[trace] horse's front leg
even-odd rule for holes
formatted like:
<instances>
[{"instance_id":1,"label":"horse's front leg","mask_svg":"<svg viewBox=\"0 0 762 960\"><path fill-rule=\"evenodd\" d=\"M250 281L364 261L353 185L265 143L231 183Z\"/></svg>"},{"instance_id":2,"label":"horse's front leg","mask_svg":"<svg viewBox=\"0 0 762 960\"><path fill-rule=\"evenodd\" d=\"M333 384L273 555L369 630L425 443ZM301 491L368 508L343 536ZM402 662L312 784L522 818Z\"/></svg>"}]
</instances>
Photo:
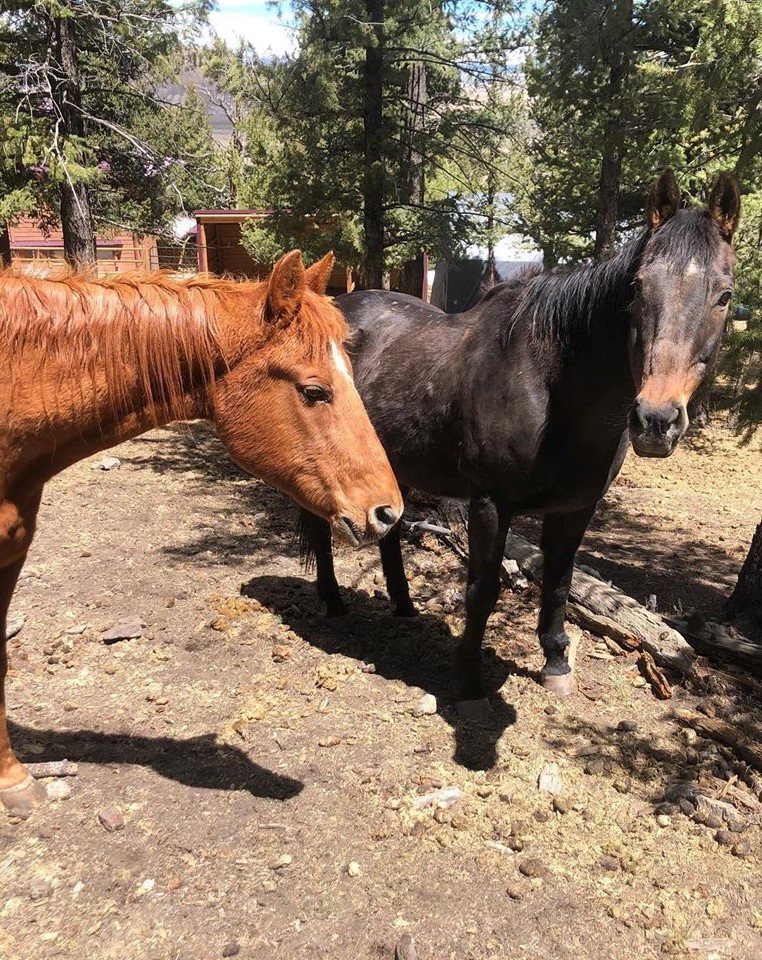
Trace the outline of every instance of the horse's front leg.
<instances>
[{"instance_id":1,"label":"horse's front leg","mask_svg":"<svg viewBox=\"0 0 762 960\"><path fill-rule=\"evenodd\" d=\"M595 505L576 512L559 514L546 514L543 521L541 544L543 555L543 577L538 632L546 660L541 672L541 681L543 686L561 695L570 695L576 691L576 683L568 657L569 639L564 629L565 609L572 578L574 559L595 507Z\"/></svg>"},{"instance_id":2,"label":"horse's front leg","mask_svg":"<svg viewBox=\"0 0 762 960\"><path fill-rule=\"evenodd\" d=\"M308 547L308 552L315 557L317 577L317 593L326 606L326 617L336 617L346 615L348 611L341 597L338 583L335 576L330 525L323 519L306 511L302 511L302 531Z\"/></svg>"},{"instance_id":3,"label":"horse's front leg","mask_svg":"<svg viewBox=\"0 0 762 960\"><path fill-rule=\"evenodd\" d=\"M496 604L500 589L501 568L506 538L512 516L499 506L487 495L471 499L469 504L468 527L469 552L468 569L468 584L466 594L466 622L464 632L456 652L456 660L461 698L465 700L478 699L485 695L482 677L481 648L487 621Z\"/></svg>"},{"instance_id":4,"label":"horse's front leg","mask_svg":"<svg viewBox=\"0 0 762 960\"><path fill-rule=\"evenodd\" d=\"M393 528L379 543L381 562L388 593L395 606L394 617L408 618L417 616L417 611L410 598L409 587L403 563L400 535L400 525L398 522ZM409 488L401 487L401 492L404 500L409 492Z\"/></svg>"},{"instance_id":5,"label":"horse's front leg","mask_svg":"<svg viewBox=\"0 0 762 960\"><path fill-rule=\"evenodd\" d=\"M10 565L0 570L0 802L11 815L25 818L48 798L43 784L35 780L17 759L12 750L7 725L5 685L8 669L8 660L6 631L8 610L13 592L25 559L25 554Z\"/></svg>"}]
</instances>

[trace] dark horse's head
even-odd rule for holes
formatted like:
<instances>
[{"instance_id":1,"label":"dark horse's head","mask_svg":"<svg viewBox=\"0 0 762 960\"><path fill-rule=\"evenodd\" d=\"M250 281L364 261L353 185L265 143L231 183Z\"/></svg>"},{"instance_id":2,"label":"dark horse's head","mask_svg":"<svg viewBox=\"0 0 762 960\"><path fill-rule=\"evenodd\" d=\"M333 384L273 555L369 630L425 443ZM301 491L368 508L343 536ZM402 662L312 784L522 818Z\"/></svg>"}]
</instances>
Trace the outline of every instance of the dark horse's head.
<instances>
[{"instance_id":1,"label":"dark horse's head","mask_svg":"<svg viewBox=\"0 0 762 960\"><path fill-rule=\"evenodd\" d=\"M671 454L688 426L687 405L693 393L713 368L719 351L733 285L734 258L732 239L739 220L740 194L736 180L728 174L719 174L705 209L680 209L680 196L673 172L669 169L656 182L647 201L648 233L635 282L636 293L632 309L630 349L633 375L638 392L628 421L633 448L640 456L665 457Z\"/></svg>"}]
</instances>

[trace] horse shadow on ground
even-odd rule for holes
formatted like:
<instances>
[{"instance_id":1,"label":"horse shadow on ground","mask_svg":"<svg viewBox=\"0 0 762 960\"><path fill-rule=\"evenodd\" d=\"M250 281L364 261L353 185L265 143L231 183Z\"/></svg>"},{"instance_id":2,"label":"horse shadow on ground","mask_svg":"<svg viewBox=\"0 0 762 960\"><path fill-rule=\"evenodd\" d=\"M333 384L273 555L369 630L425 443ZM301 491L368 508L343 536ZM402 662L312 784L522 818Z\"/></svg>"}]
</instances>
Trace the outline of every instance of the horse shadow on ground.
<instances>
[{"instance_id":1,"label":"horse shadow on ground","mask_svg":"<svg viewBox=\"0 0 762 960\"><path fill-rule=\"evenodd\" d=\"M263 799L287 800L297 796L305 785L300 781L271 771L254 762L241 750L219 742L212 733L185 739L102 733L85 729L62 731L37 729L9 722L9 732L19 755L29 757L42 747L43 753L34 755L34 762L54 761L66 758L77 762L107 765L119 764L149 767L161 776L193 788L244 791Z\"/></svg>"},{"instance_id":2,"label":"horse shadow on ground","mask_svg":"<svg viewBox=\"0 0 762 960\"><path fill-rule=\"evenodd\" d=\"M296 577L264 575L255 577L241 586L243 596L255 599L279 615L288 626L308 643L329 655L340 654L373 666L375 674L419 688L436 696L439 714L453 727L456 744L454 760L469 769L491 769L497 761L497 744L505 729L517 721L516 709L504 701L501 689L509 673L526 673L515 664L500 657L492 648L485 646L482 653L485 682L490 694L487 715L472 719L461 717L456 706L456 684L452 664L456 640L447 624L436 617L424 613L413 619L392 618L389 601L383 596L370 596L363 591L343 588L342 593L351 612L346 617L328 619L318 612L319 606L313 584Z\"/></svg>"}]
</instances>

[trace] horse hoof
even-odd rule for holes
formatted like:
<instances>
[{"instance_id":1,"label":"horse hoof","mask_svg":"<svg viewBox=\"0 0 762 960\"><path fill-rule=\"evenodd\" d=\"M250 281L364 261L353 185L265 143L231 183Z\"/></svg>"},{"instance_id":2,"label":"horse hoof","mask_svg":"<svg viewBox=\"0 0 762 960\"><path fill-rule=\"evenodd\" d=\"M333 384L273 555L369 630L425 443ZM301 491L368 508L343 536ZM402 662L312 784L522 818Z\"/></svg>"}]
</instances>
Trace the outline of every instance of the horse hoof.
<instances>
[{"instance_id":1,"label":"horse hoof","mask_svg":"<svg viewBox=\"0 0 762 960\"><path fill-rule=\"evenodd\" d=\"M577 686L574 674L570 672L565 674L550 674L543 672L541 675L541 683L544 688L559 696L570 696L577 692Z\"/></svg>"},{"instance_id":2,"label":"horse hoof","mask_svg":"<svg viewBox=\"0 0 762 960\"><path fill-rule=\"evenodd\" d=\"M326 619L337 619L348 615L349 612L346 606L342 603L328 607L326 614Z\"/></svg>"},{"instance_id":3,"label":"horse hoof","mask_svg":"<svg viewBox=\"0 0 762 960\"><path fill-rule=\"evenodd\" d=\"M410 599L406 602L402 602L396 605L393 616L396 618L405 619L410 619L418 617L418 612Z\"/></svg>"},{"instance_id":4,"label":"horse hoof","mask_svg":"<svg viewBox=\"0 0 762 960\"><path fill-rule=\"evenodd\" d=\"M47 791L44 784L34 779L30 774L21 783L13 787L0 790L0 802L6 809L10 816L27 819L35 809L45 803L48 798Z\"/></svg>"}]
</instances>

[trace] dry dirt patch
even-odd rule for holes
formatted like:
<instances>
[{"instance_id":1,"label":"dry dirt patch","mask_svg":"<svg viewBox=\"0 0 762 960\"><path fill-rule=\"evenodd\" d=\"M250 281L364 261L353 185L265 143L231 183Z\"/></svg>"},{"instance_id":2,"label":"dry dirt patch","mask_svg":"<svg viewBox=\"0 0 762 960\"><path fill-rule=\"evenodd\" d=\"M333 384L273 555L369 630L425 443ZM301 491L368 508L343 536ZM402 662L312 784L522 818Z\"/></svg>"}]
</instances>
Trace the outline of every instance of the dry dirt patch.
<instances>
[{"instance_id":1,"label":"dry dirt patch","mask_svg":"<svg viewBox=\"0 0 762 960\"><path fill-rule=\"evenodd\" d=\"M80 764L70 798L52 803L24 824L0 819L0 956L204 960L225 955L247 958L387 958L404 931L414 935L420 960L531 958L618 960L667 956L750 960L762 954L759 827L753 778L723 749L685 734L640 680L633 663L586 637L579 658L582 693L570 701L555 702L536 685L535 593L505 594L491 623L485 661L493 690L491 718L475 723L458 719L448 664L461 619L462 570L458 561L433 540L406 552L420 619L408 624L392 621L375 552L342 553L337 569L353 614L328 624L298 563L292 510L279 495L237 473L204 426L161 430L116 449L122 468L104 473L83 462L48 486L36 544L12 610L28 619L12 646L11 711L15 744L28 760L73 759ZM726 593L761 513L759 451L738 451L731 437L715 430L665 462L629 460L584 546L591 563L641 600L655 592L662 610L676 604L712 607ZM677 705L714 711L759 737L758 703L721 677L710 673L702 689L677 689ZM683 785L729 801L739 815L732 825L697 823ZM142 637L105 644L102 631L128 616L145 621ZM556 798L538 789L538 776L549 763L557 764L563 790ZM110 804L120 807L125 827L109 834L97 817ZM437 697L438 713L416 715L424 692Z\"/></svg>"}]
</instances>

